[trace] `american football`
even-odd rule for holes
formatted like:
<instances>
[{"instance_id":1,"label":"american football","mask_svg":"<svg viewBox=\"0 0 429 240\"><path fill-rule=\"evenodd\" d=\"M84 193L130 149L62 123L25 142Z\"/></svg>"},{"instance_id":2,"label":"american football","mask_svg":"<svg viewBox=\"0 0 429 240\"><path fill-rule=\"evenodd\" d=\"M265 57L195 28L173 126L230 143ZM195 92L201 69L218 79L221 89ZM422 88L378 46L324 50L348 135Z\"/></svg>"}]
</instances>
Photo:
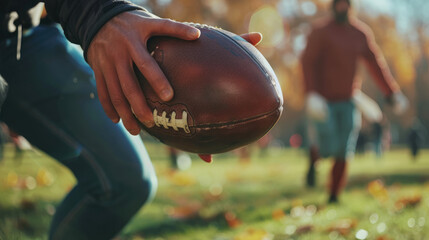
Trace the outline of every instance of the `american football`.
<instances>
[{"instance_id":1,"label":"american football","mask_svg":"<svg viewBox=\"0 0 429 240\"><path fill-rule=\"evenodd\" d=\"M151 128L142 127L151 135L168 145L185 151L202 154L222 153L254 142L266 134L277 122L282 112L283 106L283 99L280 86L274 71L261 53L252 45L236 34L217 28L204 25L192 24L201 30L201 35L199 39L194 41L186 41L169 37L154 37L148 40L148 50L157 62L174 89L174 98L168 102L161 101L140 72L136 70L137 75L149 106L153 112L155 126Z\"/></svg>"}]
</instances>

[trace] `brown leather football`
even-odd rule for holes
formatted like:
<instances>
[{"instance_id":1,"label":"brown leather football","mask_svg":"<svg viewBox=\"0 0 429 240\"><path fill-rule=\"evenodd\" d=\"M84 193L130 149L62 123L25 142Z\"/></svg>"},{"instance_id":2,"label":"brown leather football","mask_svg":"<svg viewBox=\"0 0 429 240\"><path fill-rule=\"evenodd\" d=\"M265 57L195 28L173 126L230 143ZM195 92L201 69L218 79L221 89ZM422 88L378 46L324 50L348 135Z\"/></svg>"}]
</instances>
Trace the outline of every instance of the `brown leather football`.
<instances>
[{"instance_id":1,"label":"brown leather football","mask_svg":"<svg viewBox=\"0 0 429 240\"><path fill-rule=\"evenodd\" d=\"M257 140L267 133L279 119L283 108L283 99L279 83L272 68L260 52L253 46L237 35L224 30L204 25L192 24L201 30L201 35L199 39L194 41L188 41L167 37L152 37L148 43L148 49L157 62L174 89L174 98L168 102L162 102L142 75L136 71L149 106L153 111L155 126L151 128L142 127L150 134L166 144L185 151L202 154L211 154L225 152L248 144Z\"/></svg>"}]
</instances>

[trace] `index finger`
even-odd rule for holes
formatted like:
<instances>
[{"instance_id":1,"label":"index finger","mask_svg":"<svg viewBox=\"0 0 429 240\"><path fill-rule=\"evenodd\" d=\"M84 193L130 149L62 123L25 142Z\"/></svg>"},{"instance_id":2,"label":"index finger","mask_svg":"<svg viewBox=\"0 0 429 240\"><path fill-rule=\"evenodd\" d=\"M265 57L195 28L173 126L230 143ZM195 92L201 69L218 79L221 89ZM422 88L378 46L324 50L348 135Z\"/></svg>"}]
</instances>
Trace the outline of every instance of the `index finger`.
<instances>
[{"instance_id":1,"label":"index finger","mask_svg":"<svg viewBox=\"0 0 429 240\"><path fill-rule=\"evenodd\" d=\"M174 93L172 88L159 66L149 53L140 45L134 47L136 48L131 52L133 61L139 70L148 82L159 97L164 101L168 101L172 99Z\"/></svg>"},{"instance_id":2,"label":"index finger","mask_svg":"<svg viewBox=\"0 0 429 240\"><path fill-rule=\"evenodd\" d=\"M173 90L161 69L156 62L148 52L146 48L146 42L143 44L133 45L133 51L130 51L135 64L139 70L146 79L158 96L164 101L170 101L173 97ZM187 24L181 23L168 19L151 19L149 24L145 26L149 27L145 31L141 33L140 37L146 41L152 36L168 36L178 38L185 40L193 40L198 39L201 33L200 30Z\"/></svg>"},{"instance_id":3,"label":"index finger","mask_svg":"<svg viewBox=\"0 0 429 240\"><path fill-rule=\"evenodd\" d=\"M148 127L153 127L153 118L152 113L147 103L143 92L138 81L137 77L136 77L132 66L132 62L128 64L117 65L117 69L119 78L123 80L120 82L122 90L129 103L133 113L141 123Z\"/></svg>"},{"instance_id":4,"label":"index finger","mask_svg":"<svg viewBox=\"0 0 429 240\"><path fill-rule=\"evenodd\" d=\"M178 38L185 40L195 40L199 38L201 33L199 29L188 24L177 22L173 20L167 19L156 19L151 26L151 34L154 36L168 36Z\"/></svg>"}]
</instances>

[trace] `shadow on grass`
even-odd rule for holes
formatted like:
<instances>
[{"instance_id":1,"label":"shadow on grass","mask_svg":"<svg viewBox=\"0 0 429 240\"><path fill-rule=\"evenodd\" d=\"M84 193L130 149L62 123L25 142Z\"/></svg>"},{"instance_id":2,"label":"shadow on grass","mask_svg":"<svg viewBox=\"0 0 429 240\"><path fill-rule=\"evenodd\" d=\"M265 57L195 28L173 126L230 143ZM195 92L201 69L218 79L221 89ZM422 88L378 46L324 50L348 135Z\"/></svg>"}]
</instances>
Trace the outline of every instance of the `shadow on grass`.
<instances>
[{"instance_id":1,"label":"shadow on grass","mask_svg":"<svg viewBox=\"0 0 429 240\"><path fill-rule=\"evenodd\" d=\"M399 183L405 185L424 184L425 182L429 182L429 174L419 173L403 173L399 174L381 174L373 175L375 174L367 175L356 175L349 178L347 186L348 189L359 188L364 188L372 181L379 179L383 181L385 185L389 186L390 185Z\"/></svg>"},{"instance_id":2,"label":"shadow on grass","mask_svg":"<svg viewBox=\"0 0 429 240\"><path fill-rule=\"evenodd\" d=\"M224 232L231 229L225 216L227 212L237 213L238 220L245 220L246 224L252 224L272 218L273 205L275 200L287 199L292 200L299 196L305 195L309 192L305 189L299 188L291 188L289 192L287 188L282 191L280 191L276 194L268 195L254 192L238 193L223 202L222 207L214 214L208 217L197 214L187 219L165 219L148 223L143 226L137 231L130 233L130 236L140 235L146 238L159 237L166 239L174 235L183 234L191 230L196 231L200 229L214 228L218 232ZM279 207L287 214L290 214L293 205L288 205ZM320 207L320 203L316 202L308 203L317 205L318 210Z\"/></svg>"},{"instance_id":3,"label":"shadow on grass","mask_svg":"<svg viewBox=\"0 0 429 240\"><path fill-rule=\"evenodd\" d=\"M132 235L141 235L147 237L165 237L169 235L178 233L182 233L190 229L206 228L209 226L215 227L220 230L224 230L229 228L227 223L224 217L224 212L219 212L213 216L207 217L203 217L198 214L189 218L185 219L170 219L166 221L158 222L154 222L150 224L136 232L133 232Z\"/></svg>"},{"instance_id":4,"label":"shadow on grass","mask_svg":"<svg viewBox=\"0 0 429 240\"><path fill-rule=\"evenodd\" d=\"M27 210L23 211L21 209L9 208L4 208L0 207L0 238L1 240L6 239L11 239L9 238L3 237L2 235L6 236L12 234L10 233L19 232L22 234L26 234L26 235L35 237L36 232L33 226L31 226L31 225L26 218L26 215L30 213ZM13 224L7 228L9 229L2 229L3 226L7 225L6 222L9 222ZM7 236L10 237L12 236Z\"/></svg>"},{"instance_id":5,"label":"shadow on grass","mask_svg":"<svg viewBox=\"0 0 429 240\"><path fill-rule=\"evenodd\" d=\"M148 224L136 232L132 235L139 234L146 237L166 237L177 234L184 233L190 229L194 230L199 228L203 229L210 226L214 227L220 231L226 231L229 227L224 216L224 212L220 212L209 218L204 218L198 215L191 218L178 220L172 219L165 220ZM267 206L267 198L271 200L285 198L291 200L298 197L306 198L312 191L324 193L324 188L316 187L314 190L297 187L293 187L279 192L270 196L262 196L265 194L247 193L242 193L232 197L227 205L233 206L233 202L242 202L240 210L246 212L253 212L253 214L246 216L246 223L256 222L270 218L272 209ZM357 188L362 189L366 189L367 185L373 180L380 179L388 186L393 184L410 185L421 184L429 181L429 174L419 173L410 173L377 174L370 174L366 175L362 174L351 176L347 188L349 190ZM310 204L315 204L319 210L325 206L324 198L320 198L324 201L315 200ZM288 215L291 210L291 206L281 209ZM247 201L252 198L251 202Z\"/></svg>"}]
</instances>

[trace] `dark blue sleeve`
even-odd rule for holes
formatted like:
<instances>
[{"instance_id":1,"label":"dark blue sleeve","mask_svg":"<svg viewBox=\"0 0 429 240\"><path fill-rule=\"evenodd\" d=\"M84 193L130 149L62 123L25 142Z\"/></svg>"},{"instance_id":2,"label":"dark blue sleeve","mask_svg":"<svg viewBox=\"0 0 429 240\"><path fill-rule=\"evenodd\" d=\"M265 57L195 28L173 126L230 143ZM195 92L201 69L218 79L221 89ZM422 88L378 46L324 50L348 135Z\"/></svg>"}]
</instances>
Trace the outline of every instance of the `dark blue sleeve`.
<instances>
[{"instance_id":1,"label":"dark blue sleeve","mask_svg":"<svg viewBox=\"0 0 429 240\"><path fill-rule=\"evenodd\" d=\"M80 44L84 51L85 57L89 46L93 38L103 25L113 17L125 11L138 10L136 9L147 11L141 7L124 0L44 0L47 11L51 18L62 25L66 36L68 40L74 43Z\"/></svg>"}]
</instances>

